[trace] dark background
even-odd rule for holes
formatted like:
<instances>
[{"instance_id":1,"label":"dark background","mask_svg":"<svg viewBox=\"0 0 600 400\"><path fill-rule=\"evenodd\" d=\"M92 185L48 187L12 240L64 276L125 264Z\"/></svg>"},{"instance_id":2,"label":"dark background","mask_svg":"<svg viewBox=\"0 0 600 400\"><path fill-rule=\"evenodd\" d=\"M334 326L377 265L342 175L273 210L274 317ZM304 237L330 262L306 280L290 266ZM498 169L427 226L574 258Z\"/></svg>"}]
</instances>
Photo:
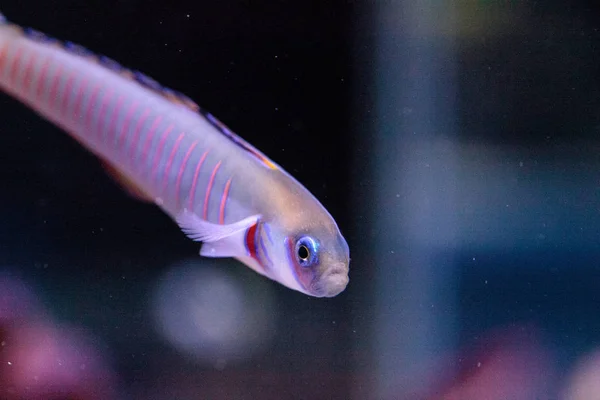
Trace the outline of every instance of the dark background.
<instances>
[{"instance_id":1,"label":"dark background","mask_svg":"<svg viewBox=\"0 0 600 400\"><path fill-rule=\"evenodd\" d=\"M600 347L600 190L600 18L600 7L593 2L506 2L478 1L453 7L453 16L431 13L433 33L420 31L404 3L387 19L380 16L394 2L294 1L84 1L4 1L2 11L10 20L83 45L149 75L166 86L185 93L299 179L333 214L351 246L351 283L346 291L332 300L313 299L269 282L278 306L277 327L269 346L245 361L221 369L195 363L181 356L156 336L147 308L147 293L169 264L196 256L198 250L158 208L132 200L103 172L97 160L64 134L7 96L1 96L0 197L0 267L32 285L50 315L91 331L118 378L119 393L147 399L150 388L165 398L306 399L423 398L470 381L477 373L461 373L472 347L494 350L481 342L486 335L528 344L512 331L526 331L544 351L534 357L532 373L560 378L543 384L538 392L550 399L561 394L578 359ZM405 349L428 348L427 336L436 338L426 375L386 361L385 355L404 362ZM412 215L437 232L438 216L451 217L453 237L447 243L431 232L423 242L404 219ZM418 326L436 306L444 322L423 324L423 335L409 334L388 325L396 316L398 328L415 323L400 319L394 308L418 316ZM415 160L453 173L441 183L454 189L451 203L435 184L421 196L420 185L438 174L415 169ZM391 390L382 389L380 370L397 368L398 381L417 374L408 390L400 383ZM406 255L427 252L432 270L416 279ZM435 149L440 140L452 143L454 164L440 163ZM244 283L262 279L238 265L224 262ZM415 279L434 294L431 304L409 291ZM379 347L381 332L405 344ZM428 211L415 211L410 202L433 204ZM447 31L435 24L447 18L453 21ZM416 141L424 153L405 153ZM378 172L398 162L388 175ZM431 60L433 67L425 71L423 59Z\"/></svg>"},{"instance_id":2,"label":"dark background","mask_svg":"<svg viewBox=\"0 0 600 400\"><path fill-rule=\"evenodd\" d=\"M58 1L30 3L4 3L2 11L12 21L78 43L146 73L166 86L185 93L279 163L310 189L337 218L342 229L348 232L350 212L349 205L351 135L349 131L351 8L342 3L240 2L151 2ZM5 96L1 97L5 141L1 147L3 195L0 201L3 216L1 264L26 277L38 287L48 308L59 317L88 327L106 342L115 357L117 371L126 384L152 381L165 371L153 371L153 363L160 364L168 351L158 343L144 306L147 289L165 265L176 260L196 256L199 246L187 240L159 209L128 198L104 173L95 159L63 133ZM348 390L348 380L350 343L348 296L320 302L273 285L281 305L278 335L268 352L233 371L228 370L197 386L223 386L232 381L248 389L247 398L255 398L263 386L272 381L287 392L303 392L310 397ZM324 372L328 378L306 386Z\"/></svg>"}]
</instances>

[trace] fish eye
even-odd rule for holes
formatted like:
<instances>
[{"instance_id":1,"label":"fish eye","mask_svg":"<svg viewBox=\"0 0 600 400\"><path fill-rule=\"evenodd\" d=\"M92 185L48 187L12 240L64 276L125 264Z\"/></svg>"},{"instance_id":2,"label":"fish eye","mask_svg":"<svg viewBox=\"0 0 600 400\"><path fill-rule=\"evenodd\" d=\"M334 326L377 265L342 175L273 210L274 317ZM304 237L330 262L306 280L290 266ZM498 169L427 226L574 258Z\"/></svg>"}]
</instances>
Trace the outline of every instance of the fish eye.
<instances>
[{"instance_id":1,"label":"fish eye","mask_svg":"<svg viewBox=\"0 0 600 400\"><path fill-rule=\"evenodd\" d=\"M306 236L299 239L296 243L296 257L299 264L304 267L309 267L316 263L317 259L317 251L318 247L316 241L310 237Z\"/></svg>"},{"instance_id":2,"label":"fish eye","mask_svg":"<svg viewBox=\"0 0 600 400\"><path fill-rule=\"evenodd\" d=\"M310 250L304 245L300 245L298 249L298 256L300 260L305 261L310 257Z\"/></svg>"}]
</instances>

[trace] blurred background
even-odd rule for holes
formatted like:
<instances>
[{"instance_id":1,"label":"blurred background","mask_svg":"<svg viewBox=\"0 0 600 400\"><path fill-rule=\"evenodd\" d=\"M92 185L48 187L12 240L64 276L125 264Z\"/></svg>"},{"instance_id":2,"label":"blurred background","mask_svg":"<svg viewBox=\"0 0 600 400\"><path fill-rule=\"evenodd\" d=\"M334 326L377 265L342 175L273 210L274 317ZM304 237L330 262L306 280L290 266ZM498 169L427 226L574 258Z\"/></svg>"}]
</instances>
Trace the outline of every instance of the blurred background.
<instances>
[{"instance_id":1,"label":"blurred background","mask_svg":"<svg viewBox=\"0 0 600 400\"><path fill-rule=\"evenodd\" d=\"M1 11L12 21L89 47L188 95L289 171L320 199L337 220L351 248L351 281L346 291L332 299L309 298L263 278L234 261L199 259L198 250L158 208L132 200L105 174L97 161L65 134L5 95L0 96L0 182L0 399L407 399L600 400L600 6L591 1L341 1L136 1L14 0L3 2Z\"/></svg>"}]
</instances>

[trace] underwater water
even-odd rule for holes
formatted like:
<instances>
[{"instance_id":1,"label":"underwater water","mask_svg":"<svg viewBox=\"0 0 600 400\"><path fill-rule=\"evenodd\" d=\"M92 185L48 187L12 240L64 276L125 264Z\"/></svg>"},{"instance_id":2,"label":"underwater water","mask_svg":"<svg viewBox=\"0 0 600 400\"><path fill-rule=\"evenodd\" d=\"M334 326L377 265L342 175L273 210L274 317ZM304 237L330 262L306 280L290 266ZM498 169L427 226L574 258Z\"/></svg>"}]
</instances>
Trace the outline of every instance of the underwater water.
<instances>
[{"instance_id":1,"label":"underwater water","mask_svg":"<svg viewBox=\"0 0 600 400\"><path fill-rule=\"evenodd\" d=\"M334 298L313 298L263 277L236 260L199 257L200 244L189 240L160 208L132 197L107 174L98 160L68 135L7 94L0 95L0 166L0 399L452 399L588 400L600 397L600 156L599 7L592 2L474 2L457 5L434 2L268 2L261 4L232 0L221 2L47 1L5 2L0 11L11 21L87 47L190 97L303 183L334 217L350 248L350 283Z\"/></svg>"}]
</instances>

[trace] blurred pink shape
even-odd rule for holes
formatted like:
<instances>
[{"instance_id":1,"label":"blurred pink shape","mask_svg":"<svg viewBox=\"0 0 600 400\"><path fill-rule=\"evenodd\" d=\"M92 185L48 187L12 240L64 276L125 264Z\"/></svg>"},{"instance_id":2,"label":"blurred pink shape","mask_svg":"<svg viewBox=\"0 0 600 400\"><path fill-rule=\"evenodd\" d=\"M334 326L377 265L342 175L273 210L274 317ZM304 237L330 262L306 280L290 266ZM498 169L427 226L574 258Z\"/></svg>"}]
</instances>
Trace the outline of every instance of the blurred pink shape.
<instances>
[{"instance_id":1,"label":"blurred pink shape","mask_svg":"<svg viewBox=\"0 0 600 400\"><path fill-rule=\"evenodd\" d=\"M579 361L569 377L563 397L564 400L589 400L600 399L600 349L583 357Z\"/></svg>"},{"instance_id":2,"label":"blurred pink shape","mask_svg":"<svg viewBox=\"0 0 600 400\"><path fill-rule=\"evenodd\" d=\"M18 280L1 276L0 281L0 399L6 400L45 399L59 398L66 399L115 399L115 380L106 361L93 344L91 339L81 331L70 327L57 326L41 313L32 290L25 284Z\"/></svg>"},{"instance_id":3,"label":"blurred pink shape","mask_svg":"<svg viewBox=\"0 0 600 400\"><path fill-rule=\"evenodd\" d=\"M540 343L539 332L530 326L521 326L515 328L494 330L478 340L475 349L458 354L455 359L459 366L459 370L455 377L445 388L438 391L430 400L525 400L553 398L549 395L555 374L555 370L550 352Z\"/></svg>"}]
</instances>

